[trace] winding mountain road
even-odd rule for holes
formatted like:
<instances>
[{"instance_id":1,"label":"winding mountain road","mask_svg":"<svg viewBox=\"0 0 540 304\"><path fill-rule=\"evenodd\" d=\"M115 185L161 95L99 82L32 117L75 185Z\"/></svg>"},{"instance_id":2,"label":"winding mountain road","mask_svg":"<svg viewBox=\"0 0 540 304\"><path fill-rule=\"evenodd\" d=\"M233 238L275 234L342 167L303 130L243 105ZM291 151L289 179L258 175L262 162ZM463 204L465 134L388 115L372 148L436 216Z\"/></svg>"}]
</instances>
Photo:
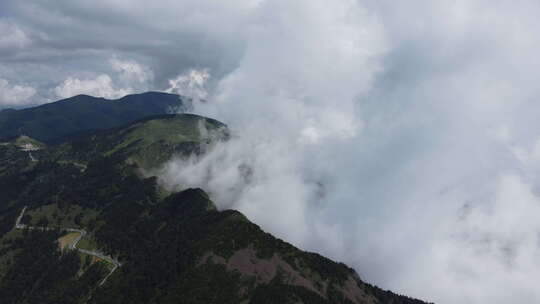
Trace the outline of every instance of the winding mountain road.
<instances>
[{"instance_id":1,"label":"winding mountain road","mask_svg":"<svg viewBox=\"0 0 540 304\"><path fill-rule=\"evenodd\" d=\"M30 153L32 152L28 152L30 158L32 162L38 162L38 160Z\"/></svg>"},{"instance_id":2,"label":"winding mountain road","mask_svg":"<svg viewBox=\"0 0 540 304\"><path fill-rule=\"evenodd\" d=\"M87 233L84 229L68 228L45 227L33 226L26 225L21 223L21 221L27 208L25 205L21 212L16 221L15 225L15 229L19 229L38 230L45 231L59 229L64 231L71 232L79 233L79 236L68 247L73 250L77 250L82 253L90 255L106 261L114 265L111 271L107 275L99 284L99 286L102 286L117 268L121 267L122 264L117 260L101 252L90 250L82 249L77 247L79 242Z\"/></svg>"}]
</instances>

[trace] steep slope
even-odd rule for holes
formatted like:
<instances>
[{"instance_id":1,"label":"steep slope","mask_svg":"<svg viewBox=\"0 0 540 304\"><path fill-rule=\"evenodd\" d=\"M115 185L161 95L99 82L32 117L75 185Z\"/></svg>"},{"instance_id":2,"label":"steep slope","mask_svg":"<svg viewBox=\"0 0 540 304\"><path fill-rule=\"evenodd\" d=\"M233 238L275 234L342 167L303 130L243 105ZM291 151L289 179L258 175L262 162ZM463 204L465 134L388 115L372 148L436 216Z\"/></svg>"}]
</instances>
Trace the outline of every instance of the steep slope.
<instances>
[{"instance_id":1,"label":"steep slope","mask_svg":"<svg viewBox=\"0 0 540 304\"><path fill-rule=\"evenodd\" d=\"M0 139L4 139L24 135L46 142L54 141L64 136L79 132L91 130L106 129L120 126L135 120L152 115L168 114L171 109L175 112L181 108L183 103L179 95L155 92L148 92L141 94L129 95L117 100L109 100L84 95L80 95L40 106L21 110L6 110L0 112Z\"/></svg>"},{"instance_id":2,"label":"steep slope","mask_svg":"<svg viewBox=\"0 0 540 304\"><path fill-rule=\"evenodd\" d=\"M217 121L194 115L172 115L142 120L120 128L88 134L61 144L34 151L35 162L15 142L0 144L0 158L7 162L0 172L0 192L9 194L0 198L0 298L7 303L262 303L423 303L416 300L394 294L364 283L351 268L313 253L305 252L263 231L236 210L218 211L202 189L191 189L163 196L154 177L141 177L141 166L154 167L173 154L203 153L208 143L227 139L226 127ZM80 246L110 255L122 263L103 285L99 284L112 266L71 250L60 250L57 241L65 233L65 227L81 228L89 233L80 242ZM13 225L25 206L28 210L21 219L22 223L38 227L56 228L48 231L14 229ZM166 151L156 159L147 160L157 150Z\"/></svg>"}]
</instances>

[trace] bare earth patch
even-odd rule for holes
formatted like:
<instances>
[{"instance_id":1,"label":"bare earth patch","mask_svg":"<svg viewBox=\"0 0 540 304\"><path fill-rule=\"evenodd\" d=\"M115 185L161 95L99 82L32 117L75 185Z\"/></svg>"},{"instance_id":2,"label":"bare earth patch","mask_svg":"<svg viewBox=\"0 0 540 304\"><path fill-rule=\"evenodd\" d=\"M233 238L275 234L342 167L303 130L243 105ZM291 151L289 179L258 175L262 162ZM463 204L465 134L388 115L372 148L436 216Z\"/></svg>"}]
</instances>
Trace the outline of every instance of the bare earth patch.
<instances>
[{"instance_id":1,"label":"bare earth patch","mask_svg":"<svg viewBox=\"0 0 540 304\"><path fill-rule=\"evenodd\" d=\"M316 277L311 272L300 272L295 269L278 255L274 254L271 259L261 259L257 257L256 252L251 246L237 251L227 260L220 256L210 253L206 253L201 259L198 265L202 265L210 261L216 263L225 265L229 271L235 270L246 276L255 277L258 283L265 284L269 283L277 274L280 271L285 274L285 283L290 285L301 286L316 293L325 298L328 290L328 286L329 282L324 278ZM337 288L342 291L346 298L355 303L377 303L374 297L365 293L360 287L355 277L350 276L343 286ZM321 285L318 289L314 283L315 281L319 281Z\"/></svg>"},{"instance_id":2,"label":"bare earth patch","mask_svg":"<svg viewBox=\"0 0 540 304\"><path fill-rule=\"evenodd\" d=\"M95 263L103 261L104 260L95 256L92 256L91 262L91 266L92 265Z\"/></svg>"},{"instance_id":3,"label":"bare earth patch","mask_svg":"<svg viewBox=\"0 0 540 304\"><path fill-rule=\"evenodd\" d=\"M69 233L61 237L57 240L59 245L59 247L62 251L63 250L70 245L74 243L74 242L80 234L81 233L75 232L71 232L73 233Z\"/></svg>"}]
</instances>

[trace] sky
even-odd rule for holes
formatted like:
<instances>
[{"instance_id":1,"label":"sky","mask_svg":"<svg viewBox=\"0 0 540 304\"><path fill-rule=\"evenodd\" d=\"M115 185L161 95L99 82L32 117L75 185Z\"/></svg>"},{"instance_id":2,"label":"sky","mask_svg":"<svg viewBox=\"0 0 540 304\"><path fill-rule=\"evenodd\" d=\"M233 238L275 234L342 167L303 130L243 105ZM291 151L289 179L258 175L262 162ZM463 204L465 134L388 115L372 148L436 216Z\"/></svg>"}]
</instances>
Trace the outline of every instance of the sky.
<instances>
[{"instance_id":1,"label":"sky","mask_svg":"<svg viewBox=\"0 0 540 304\"><path fill-rule=\"evenodd\" d=\"M83 93L113 99L128 94L151 90L177 93L195 98L194 112L218 119L229 125L234 137L227 143L215 146L205 157L171 160L159 173L161 182L170 188L203 187L221 209L236 208L266 230L306 250L315 251L354 267L362 279L393 291L439 303L540 303L540 289L535 285L540 273L540 117L539 1L460 1L321 0L139 1L108 0L84 1L26 1L4 0L0 4L0 109L28 107Z\"/></svg>"}]
</instances>

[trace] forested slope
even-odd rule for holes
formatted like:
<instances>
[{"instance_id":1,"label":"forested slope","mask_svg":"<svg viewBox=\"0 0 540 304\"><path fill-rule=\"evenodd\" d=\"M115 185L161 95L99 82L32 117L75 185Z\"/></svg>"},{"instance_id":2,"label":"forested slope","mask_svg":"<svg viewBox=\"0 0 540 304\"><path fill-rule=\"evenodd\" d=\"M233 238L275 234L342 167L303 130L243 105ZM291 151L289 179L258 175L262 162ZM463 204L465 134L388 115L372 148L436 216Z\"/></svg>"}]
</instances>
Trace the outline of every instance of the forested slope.
<instances>
[{"instance_id":1,"label":"forested slope","mask_svg":"<svg viewBox=\"0 0 540 304\"><path fill-rule=\"evenodd\" d=\"M206 146L229 138L226 127L217 121L193 115L174 115L142 120L120 128L88 134L61 144L34 151L23 151L16 141L0 144L0 151L0 246L0 299L5 303L276 303L423 303L385 291L363 282L351 268L313 253L305 252L265 232L236 210L218 211L202 189L187 189L181 192L164 195L154 177L141 174L141 168L157 167L159 162L172 156L204 152ZM112 265L72 250L59 248L57 240L66 233L61 229L67 226L85 229L88 233L81 242L82 246L101 251L123 262L102 287L98 283L110 270ZM55 229L49 231L14 229L13 225L25 205L28 210L22 218L23 223ZM149 160L148 155L153 155L157 150L162 151L159 157ZM174 137L162 130L176 129ZM30 152L36 160L29 157Z\"/></svg>"}]
</instances>

